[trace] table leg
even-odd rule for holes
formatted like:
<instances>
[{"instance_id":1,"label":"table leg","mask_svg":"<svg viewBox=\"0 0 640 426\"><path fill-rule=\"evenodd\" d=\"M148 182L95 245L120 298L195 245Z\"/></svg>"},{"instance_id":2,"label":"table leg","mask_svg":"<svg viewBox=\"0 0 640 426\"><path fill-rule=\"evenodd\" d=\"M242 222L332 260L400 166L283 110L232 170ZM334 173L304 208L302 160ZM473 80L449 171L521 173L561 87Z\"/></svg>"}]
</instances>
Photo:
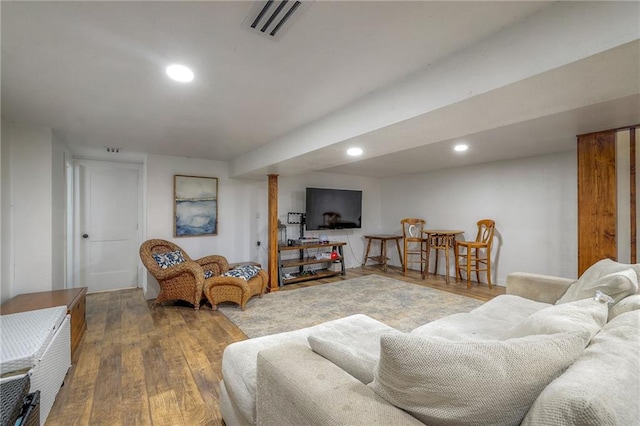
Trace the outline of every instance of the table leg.
<instances>
[{"instance_id":1,"label":"table leg","mask_svg":"<svg viewBox=\"0 0 640 426\"><path fill-rule=\"evenodd\" d=\"M386 240L381 240L381 257L380 259L382 263L382 269L385 273L387 270L387 257Z\"/></svg>"},{"instance_id":2,"label":"table leg","mask_svg":"<svg viewBox=\"0 0 640 426\"><path fill-rule=\"evenodd\" d=\"M439 248L442 247L442 241L439 239L442 237L438 236L435 236L436 240L435 251L435 263L434 276L438 275L437 274L438 268Z\"/></svg>"},{"instance_id":3,"label":"table leg","mask_svg":"<svg viewBox=\"0 0 640 426\"><path fill-rule=\"evenodd\" d=\"M362 266L365 266L369 253L371 244L373 239L369 238L364 258L363 259Z\"/></svg>"},{"instance_id":4,"label":"table leg","mask_svg":"<svg viewBox=\"0 0 640 426\"><path fill-rule=\"evenodd\" d=\"M397 248L400 262L401 263L401 267L404 268L403 256L402 253L399 242L399 239L394 240L396 241Z\"/></svg>"},{"instance_id":5,"label":"table leg","mask_svg":"<svg viewBox=\"0 0 640 426\"><path fill-rule=\"evenodd\" d=\"M449 236L445 236L445 248L446 268L445 273L446 279L446 283L448 286L449 282L449 264L450 266L449 260L450 242L450 238Z\"/></svg>"}]
</instances>

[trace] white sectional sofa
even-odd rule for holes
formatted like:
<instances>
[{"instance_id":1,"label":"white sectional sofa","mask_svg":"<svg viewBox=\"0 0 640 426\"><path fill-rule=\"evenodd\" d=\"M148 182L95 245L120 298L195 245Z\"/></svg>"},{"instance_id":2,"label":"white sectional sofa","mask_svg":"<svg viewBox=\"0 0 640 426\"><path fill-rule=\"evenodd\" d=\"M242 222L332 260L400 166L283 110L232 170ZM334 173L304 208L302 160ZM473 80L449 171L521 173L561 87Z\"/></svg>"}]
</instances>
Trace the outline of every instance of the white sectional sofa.
<instances>
[{"instance_id":1,"label":"white sectional sofa","mask_svg":"<svg viewBox=\"0 0 640 426\"><path fill-rule=\"evenodd\" d=\"M523 273L510 274L507 280L507 294L495 298L469 313L452 315L403 333L363 315L355 315L308 328L239 342L228 346L223 354L222 415L227 425L391 425L415 424L444 425L479 424L571 425L640 425L640 294L638 288L640 265L629 265L603 260L594 265L578 280ZM593 297L598 290L612 298L605 296Z\"/></svg>"}]
</instances>

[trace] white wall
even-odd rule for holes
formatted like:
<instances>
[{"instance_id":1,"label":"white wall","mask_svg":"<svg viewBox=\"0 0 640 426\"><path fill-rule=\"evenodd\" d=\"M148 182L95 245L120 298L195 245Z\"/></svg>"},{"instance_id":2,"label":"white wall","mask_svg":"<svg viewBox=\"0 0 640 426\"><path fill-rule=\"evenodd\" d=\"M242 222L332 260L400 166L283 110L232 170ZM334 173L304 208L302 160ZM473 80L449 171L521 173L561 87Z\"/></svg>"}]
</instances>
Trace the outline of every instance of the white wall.
<instances>
[{"instance_id":1,"label":"white wall","mask_svg":"<svg viewBox=\"0 0 640 426\"><path fill-rule=\"evenodd\" d=\"M266 267L266 261L261 259L255 242L259 226L258 221L263 222L266 228L267 219L266 212L267 201L266 176L264 182L248 181L228 178L228 164L223 162L171 156L148 155L145 165L145 193L147 219L146 226L146 239L158 238L173 241L181 247L193 258L214 254L224 255L230 262L254 260L260 262ZM177 174L195 176L218 177L218 235L212 236L174 238L173 177ZM159 289L157 281L148 273L146 273L146 298L156 298Z\"/></svg>"},{"instance_id":2,"label":"white wall","mask_svg":"<svg viewBox=\"0 0 640 426\"><path fill-rule=\"evenodd\" d=\"M464 239L475 239L477 220L490 217L496 221L496 238L494 242L494 282L504 286L507 274L516 271L522 271L570 277L575 277L577 269L577 176L576 153L572 151L552 155L491 163L470 167L442 170L422 174L382 179L382 222L384 231L401 233L400 220L404 217L420 217L426 219L428 228L460 229L465 231ZM444 262L439 262L439 273L444 274ZM453 266L449 272L452 277L455 272Z\"/></svg>"},{"instance_id":3,"label":"white wall","mask_svg":"<svg viewBox=\"0 0 640 426\"><path fill-rule=\"evenodd\" d=\"M67 202L66 171L66 155L70 155L69 151L63 143L56 140L55 135L52 142L51 161L51 182L52 204L52 238L51 242L52 258L52 290L65 289L66 273L65 263L66 259L65 253L66 247L66 215L67 211L66 206Z\"/></svg>"},{"instance_id":4,"label":"white wall","mask_svg":"<svg viewBox=\"0 0 640 426\"><path fill-rule=\"evenodd\" d=\"M48 128L27 126L3 122L2 127L3 165L2 172L3 176L2 207L3 211L2 230L3 249L2 298L7 299L18 294L52 290L52 131ZM8 172L8 178L6 184L4 179Z\"/></svg>"},{"instance_id":5,"label":"white wall","mask_svg":"<svg viewBox=\"0 0 640 426\"><path fill-rule=\"evenodd\" d=\"M9 123L1 119L0 158L0 284L0 303L9 299L11 295L12 268L12 238L11 227L10 204L10 180L9 165L10 153L9 130Z\"/></svg>"},{"instance_id":6,"label":"white wall","mask_svg":"<svg viewBox=\"0 0 640 426\"><path fill-rule=\"evenodd\" d=\"M351 268L361 265L364 249L364 239L362 235L381 232L381 210L380 179L372 178L324 173L313 173L291 177L280 177L278 188L279 197L278 202L278 210L280 222L287 224L287 212L305 212L305 201L306 187L363 190L362 229L327 230L319 231L306 231L305 236L313 236L326 235L330 240L346 242L348 246L344 246L345 266ZM288 238L297 238L299 234L299 225L289 225L287 228Z\"/></svg>"}]
</instances>

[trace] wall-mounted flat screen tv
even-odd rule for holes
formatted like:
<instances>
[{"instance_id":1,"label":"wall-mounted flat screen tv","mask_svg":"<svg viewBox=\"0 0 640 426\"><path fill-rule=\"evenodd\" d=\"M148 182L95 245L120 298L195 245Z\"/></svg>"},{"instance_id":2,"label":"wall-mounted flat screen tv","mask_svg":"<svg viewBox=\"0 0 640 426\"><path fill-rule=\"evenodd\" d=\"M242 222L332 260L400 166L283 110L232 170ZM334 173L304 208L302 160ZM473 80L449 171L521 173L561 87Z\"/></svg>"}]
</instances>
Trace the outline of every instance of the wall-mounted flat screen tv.
<instances>
[{"instance_id":1,"label":"wall-mounted flat screen tv","mask_svg":"<svg viewBox=\"0 0 640 426\"><path fill-rule=\"evenodd\" d=\"M358 190L326 189L327 188L306 188L306 230L320 230L361 228L362 220L362 191Z\"/></svg>"}]
</instances>

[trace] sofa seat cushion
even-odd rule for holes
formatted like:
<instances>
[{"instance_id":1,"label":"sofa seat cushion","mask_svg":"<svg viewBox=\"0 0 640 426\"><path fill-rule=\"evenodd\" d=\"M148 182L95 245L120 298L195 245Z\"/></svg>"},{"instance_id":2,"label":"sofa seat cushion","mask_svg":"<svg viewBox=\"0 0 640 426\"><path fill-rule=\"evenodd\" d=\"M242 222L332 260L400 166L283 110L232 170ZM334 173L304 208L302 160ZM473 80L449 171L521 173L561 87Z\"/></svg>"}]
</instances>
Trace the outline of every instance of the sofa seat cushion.
<instances>
[{"instance_id":1,"label":"sofa seat cushion","mask_svg":"<svg viewBox=\"0 0 640 426\"><path fill-rule=\"evenodd\" d=\"M608 306L591 299L558 306L551 305L532 314L500 338L489 339L446 337L431 335L406 334L398 332L386 334L381 338L380 360L374 374L374 380L369 386L380 396L394 405L411 413L426 424L481 424L504 425L519 424L541 391L579 357L592 338L607 321ZM565 316L569 316L570 320L561 320Z\"/></svg>"},{"instance_id":2,"label":"sofa seat cushion","mask_svg":"<svg viewBox=\"0 0 640 426\"><path fill-rule=\"evenodd\" d=\"M525 418L523 424L528 425L572 424L579 425L640 425L640 357L640 309L618 315L604 326L577 360L559 377L547 386L538 397Z\"/></svg>"},{"instance_id":3,"label":"sofa seat cushion","mask_svg":"<svg viewBox=\"0 0 640 426\"><path fill-rule=\"evenodd\" d=\"M609 321L621 314L631 311L640 309L640 294L636 294L627 297L623 299L610 308L609 315Z\"/></svg>"},{"instance_id":4,"label":"sofa seat cushion","mask_svg":"<svg viewBox=\"0 0 640 426\"><path fill-rule=\"evenodd\" d=\"M426 324L416 328L410 333L415 335L438 336L453 340L476 339L496 339L507 329L519 323L537 311L554 305L538 302L514 295L500 295L468 313L454 314Z\"/></svg>"},{"instance_id":5,"label":"sofa seat cushion","mask_svg":"<svg viewBox=\"0 0 640 426\"><path fill-rule=\"evenodd\" d=\"M356 348L361 349L373 346L377 348L380 334L395 330L385 324L364 315L358 314L310 327L288 332L265 336L234 343L225 348L222 361L222 373L226 389L237 408L244 416L249 423L255 423L256 401L256 365L258 352L264 349L273 347L282 343L298 343L309 347L307 340L310 335L325 339L330 339L341 343L354 342Z\"/></svg>"},{"instance_id":6,"label":"sofa seat cushion","mask_svg":"<svg viewBox=\"0 0 640 426\"><path fill-rule=\"evenodd\" d=\"M501 340L535 335L560 333L568 331L582 331L589 334L589 339L597 334L606 323L608 317L609 309L607 304L591 298L558 305L551 305L532 314L512 327L503 331L500 335Z\"/></svg>"}]
</instances>

